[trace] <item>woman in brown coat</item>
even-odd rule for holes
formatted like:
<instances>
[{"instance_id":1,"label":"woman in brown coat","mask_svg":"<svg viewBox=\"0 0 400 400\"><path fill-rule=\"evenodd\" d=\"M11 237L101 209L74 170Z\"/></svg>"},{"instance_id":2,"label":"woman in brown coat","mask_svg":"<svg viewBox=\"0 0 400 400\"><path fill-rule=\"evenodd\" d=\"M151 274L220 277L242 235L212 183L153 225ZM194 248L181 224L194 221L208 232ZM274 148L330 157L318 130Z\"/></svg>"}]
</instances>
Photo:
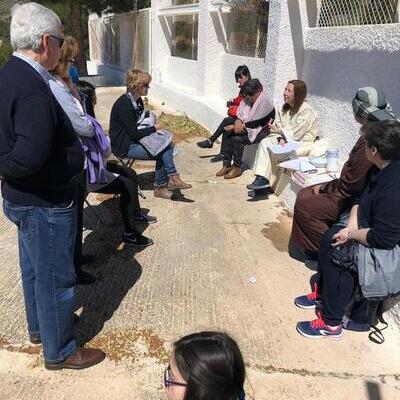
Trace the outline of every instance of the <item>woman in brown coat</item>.
<instances>
[{"instance_id":1,"label":"woman in brown coat","mask_svg":"<svg viewBox=\"0 0 400 400\"><path fill-rule=\"evenodd\" d=\"M341 213L350 208L353 199L358 196L364 187L366 176L371 166L365 155L365 141L362 135L351 151L349 157L342 170L340 178L325 184L304 188L299 193L294 208L294 214L291 237L292 244L305 252L307 265L315 267L318 251L323 234L335 223L339 220ZM356 121L363 125L371 121L390 120L397 119L390 111L390 106L386 101L385 95L372 87L366 87L358 90L353 101L353 110Z\"/></svg>"}]
</instances>

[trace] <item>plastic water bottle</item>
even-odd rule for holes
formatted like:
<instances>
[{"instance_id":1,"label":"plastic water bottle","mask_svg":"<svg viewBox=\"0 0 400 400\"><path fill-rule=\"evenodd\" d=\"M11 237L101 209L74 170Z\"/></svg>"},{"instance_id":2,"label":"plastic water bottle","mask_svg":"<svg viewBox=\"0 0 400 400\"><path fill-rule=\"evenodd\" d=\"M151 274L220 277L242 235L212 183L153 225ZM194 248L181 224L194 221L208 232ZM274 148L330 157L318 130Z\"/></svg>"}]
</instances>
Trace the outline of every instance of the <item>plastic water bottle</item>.
<instances>
[{"instance_id":1,"label":"plastic water bottle","mask_svg":"<svg viewBox=\"0 0 400 400\"><path fill-rule=\"evenodd\" d=\"M325 156L326 154L327 163L326 168L327 172L335 172L339 171L339 149L335 148L331 148L326 151Z\"/></svg>"}]
</instances>

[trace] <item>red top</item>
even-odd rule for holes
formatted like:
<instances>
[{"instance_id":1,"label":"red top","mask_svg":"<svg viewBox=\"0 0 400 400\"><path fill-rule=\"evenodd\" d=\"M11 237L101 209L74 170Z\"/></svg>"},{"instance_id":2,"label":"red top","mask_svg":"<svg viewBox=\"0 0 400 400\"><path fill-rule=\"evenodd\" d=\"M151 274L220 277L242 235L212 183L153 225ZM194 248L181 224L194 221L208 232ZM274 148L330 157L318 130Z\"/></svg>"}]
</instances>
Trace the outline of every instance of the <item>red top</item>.
<instances>
[{"instance_id":1,"label":"red top","mask_svg":"<svg viewBox=\"0 0 400 400\"><path fill-rule=\"evenodd\" d=\"M228 115L233 118L236 118L238 108L241 102L244 98L245 97L239 94L236 98L234 98L232 102L233 104L232 106L228 107Z\"/></svg>"}]
</instances>

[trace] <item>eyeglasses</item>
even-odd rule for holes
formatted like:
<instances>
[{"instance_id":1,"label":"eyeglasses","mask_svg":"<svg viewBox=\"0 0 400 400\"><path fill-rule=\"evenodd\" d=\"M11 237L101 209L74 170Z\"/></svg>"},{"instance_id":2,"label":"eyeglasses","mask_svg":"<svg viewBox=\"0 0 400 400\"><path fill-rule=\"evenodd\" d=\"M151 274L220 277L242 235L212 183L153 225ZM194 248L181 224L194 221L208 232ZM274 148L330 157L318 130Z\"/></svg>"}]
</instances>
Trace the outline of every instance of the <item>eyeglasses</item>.
<instances>
[{"instance_id":1,"label":"eyeglasses","mask_svg":"<svg viewBox=\"0 0 400 400\"><path fill-rule=\"evenodd\" d=\"M59 44L59 48L62 48L64 42L64 38L61 38L57 36L53 35L50 35L48 36L54 39L58 40Z\"/></svg>"},{"instance_id":2,"label":"eyeglasses","mask_svg":"<svg viewBox=\"0 0 400 400\"><path fill-rule=\"evenodd\" d=\"M72 63L73 65L76 64L76 60L74 59L66 59L67 64L68 63Z\"/></svg>"},{"instance_id":3,"label":"eyeglasses","mask_svg":"<svg viewBox=\"0 0 400 400\"><path fill-rule=\"evenodd\" d=\"M178 382L171 380L170 372L171 372L170 366L168 364L168 366L164 372L164 384L165 388L167 388L171 386L176 386L187 387L188 385L186 383Z\"/></svg>"}]
</instances>

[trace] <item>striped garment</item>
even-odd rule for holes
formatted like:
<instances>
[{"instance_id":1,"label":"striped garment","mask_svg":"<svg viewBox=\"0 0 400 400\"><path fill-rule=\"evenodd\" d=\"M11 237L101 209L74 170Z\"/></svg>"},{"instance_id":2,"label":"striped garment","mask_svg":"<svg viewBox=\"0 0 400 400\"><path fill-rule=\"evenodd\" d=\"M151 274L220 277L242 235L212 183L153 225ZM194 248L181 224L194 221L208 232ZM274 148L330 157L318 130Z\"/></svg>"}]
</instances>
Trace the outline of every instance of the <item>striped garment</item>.
<instances>
[{"instance_id":1,"label":"striped garment","mask_svg":"<svg viewBox=\"0 0 400 400\"><path fill-rule=\"evenodd\" d=\"M353 107L354 115L360 117L369 121L373 121L396 120L396 116L392 113L392 109L390 105L386 100L385 95L374 87L363 87L358 90L354 98L352 103Z\"/></svg>"}]
</instances>

